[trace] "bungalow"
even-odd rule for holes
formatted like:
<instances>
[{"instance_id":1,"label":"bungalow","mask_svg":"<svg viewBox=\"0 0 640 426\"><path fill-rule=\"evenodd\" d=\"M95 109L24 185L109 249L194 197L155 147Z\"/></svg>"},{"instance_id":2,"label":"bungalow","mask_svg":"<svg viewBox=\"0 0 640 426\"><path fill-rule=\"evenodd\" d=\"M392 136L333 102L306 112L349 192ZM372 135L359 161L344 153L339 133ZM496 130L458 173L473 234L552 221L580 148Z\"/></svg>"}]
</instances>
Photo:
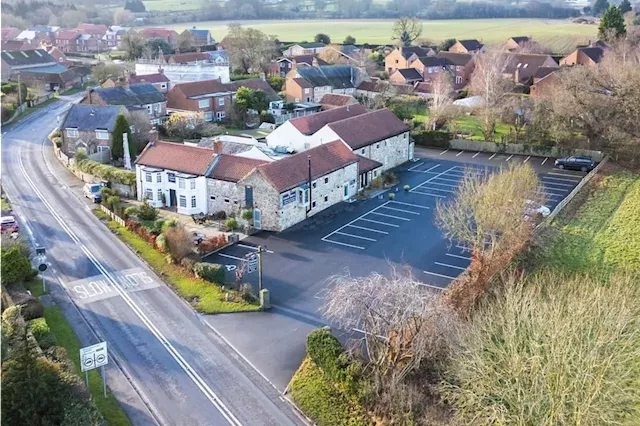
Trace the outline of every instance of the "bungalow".
<instances>
[{"instance_id":1,"label":"bungalow","mask_svg":"<svg viewBox=\"0 0 640 426\"><path fill-rule=\"evenodd\" d=\"M400 46L395 49L385 57L385 69L388 74L391 74L398 69L404 69L409 68L411 63L420 57L435 56L435 51L430 48L426 48L415 46L410 46L406 47Z\"/></svg>"},{"instance_id":2,"label":"bungalow","mask_svg":"<svg viewBox=\"0 0 640 426\"><path fill-rule=\"evenodd\" d=\"M246 191L247 204L252 205L254 210L254 226L258 229L274 231L282 231L342 201L353 197L357 191L358 167L359 158L341 141L333 141L285 158L259 166L238 182Z\"/></svg>"},{"instance_id":3,"label":"bungalow","mask_svg":"<svg viewBox=\"0 0 640 426\"><path fill-rule=\"evenodd\" d=\"M486 49L485 45L479 41L475 39L470 39L466 40L458 40L449 48L448 52L459 53L485 53Z\"/></svg>"},{"instance_id":4,"label":"bungalow","mask_svg":"<svg viewBox=\"0 0 640 426\"><path fill-rule=\"evenodd\" d=\"M529 36L517 36L515 37L511 37L506 41L505 46L505 50L509 52L516 52L526 47L531 44L532 40Z\"/></svg>"},{"instance_id":5,"label":"bungalow","mask_svg":"<svg viewBox=\"0 0 640 426\"><path fill-rule=\"evenodd\" d=\"M607 50L606 48L599 46L592 46L588 47L583 47L579 48L559 61L561 66L584 65L595 65L601 62Z\"/></svg>"},{"instance_id":6,"label":"bungalow","mask_svg":"<svg viewBox=\"0 0 640 426\"><path fill-rule=\"evenodd\" d=\"M82 151L95 160L106 162L110 159L110 155L113 139L113 132L117 116L121 114L127 115L127 109L121 106L104 106L75 104L71 107L61 126L63 140L61 150L66 155L72 157L78 152Z\"/></svg>"},{"instance_id":7,"label":"bungalow","mask_svg":"<svg viewBox=\"0 0 640 426\"><path fill-rule=\"evenodd\" d=\"M325 94L320 101L320 103L322 110L328 110L343 107L349 105L359 104L358 102L354 97L350 95L334 94Z\"/></svg>"},{"instance_id":8,"label":"bungalow","mask_svg":"<svg viewBox=\"0 0 640 426\"><path fill-rule=\"evenodd\" d=\"M295 44L289 47L283 51L283 56L288 57L292 57L304 55L316 55L322 52L322 50L327 46L323 43L319 42L315 42L313 43L307 43Z\"/></svg>"},{"instance_id":9,"label":"bungalow","mask_svg":"<svg viewBox=\"0 0 640 426\"><path fill-rule=\"evenodd\" d=\"M95 105L121 105L130 110L146 110L150 120L151 124L162 124L166 118L167 101L164 95L157 90L151 83L142 83L129 85L91 89L87 89L87 95L81 103Z\"/></svg>"},{"instance_id":10,"label":"bungalow","mask_svg":"<svg viewBox=\"0 0 640 426\"><path fill-rule=\"evenodd\" d=\"M325 94L332 93L356 95L356 88L366 75L362 71L355 67L348 65L326 65L328 66L308 67L296 67L288 73L285 83L285 91L288 102L319 102Z\"/></svg>"}]
</instances>

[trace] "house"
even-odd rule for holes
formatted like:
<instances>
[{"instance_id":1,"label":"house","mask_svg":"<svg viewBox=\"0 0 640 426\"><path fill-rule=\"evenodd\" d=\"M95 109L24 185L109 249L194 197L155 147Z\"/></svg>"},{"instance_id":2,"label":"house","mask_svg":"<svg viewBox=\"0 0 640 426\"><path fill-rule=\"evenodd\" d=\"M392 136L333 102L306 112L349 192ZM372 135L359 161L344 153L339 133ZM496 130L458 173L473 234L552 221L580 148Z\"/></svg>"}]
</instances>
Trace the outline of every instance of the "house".
<instances>
[{"instance_id":1,"label":"house","mask_svg":"<svg viewBox=\"0 0 640 426\"><path fill-rule=\"evenodd\" d=\"M164 95L157 90L151 83L142 83L129 85L92 89L87 89L87 95L81 103L93 105L121 105L130 110L146 110L150 120L151 124L162 124L166 118L167 101Z\"/></svg>"},{"instance_id":2,"label":"house","mask_svg":"<svg viewBox=\"0 0 640 426\"><path fill-rule=\"evenodd\" d=\"M209 214L207 198L208 193L207 184L207 176L216 157L216 153L211 149L185 145L177 143L157 141L157 131L153 130L149 134L149 143L135 161L137 188L137 199L141 201L145 198L153 207L164 207L175 208L178 213L188 215L202 213Z\"/></svg>"},{"instance_id":3,"label":"house","mask_svg":"<svg viewBox=\"0 0 640 426\"><path fill-rule=\"evenodd\" d=\"M525 36L517 36L515 37L511 37L506 41L505 46L505 50L509 52L515 52L527 47L532 41L531 37Z\"/></svg>"},{"instance_id":4,"label":"house","mask_svg":"<svg viewBox=\"0 0 640 426\"><path fill-rule=\"evenodd\" d=\"M4 27L0 29L0 39L5 40L13 40L22 32L20 29L13 27Z\"/></svg>"},{"instance_id":5,"label":"house","mask_svg":"<svg viewBox=\"0 0 640 426\"><path fill-rule=\"evenodd\" d=\"M97 35L85 33L79 33L79 35L76 39L76 52L98 52L105 49L105 47L103 44L102 35Z\"/></svg>"},{"instance_id":6,"label":"house","mask_svg":"<svg viewBox=\"0 0 640 426\"><path fill-rule=\"evenodd\" d=\"M75 66L67 67L59 64L53 67L48 67L29 69L20 72L20 78L22 82L35 91L41 93L47 93L57 91L61 91L75 87L81 87L90 80L91 72L89 68L82 66Z\"/></svg>"},{"instance_id":7,"label":"house","mask_svg":"<svg viewBox=\"0 0 640 426\"><path fill-rule=\"evenodd\" d=\"M113 132L117 116L121 114L127 115L126 107L118 106L106 106L73 104L61 125L62 137L62 152L66 155L72 157L79 151L86 153L92 159L108 162L113 140Z\"/></svg>"},{"instance_id":8,"label":"house","mask_svg":"<svg viewBox=\"0 0 640 426\"><path fill-rule=\"evenodd\" d=\"M466 40L458 40L449 48L448 52L459 53L485 53L486 49L485 45L479 41L475 39L470 39Z\"/></svg>"},{"instance_id":9,"label":"house","mask_svg":"<svg viewBox=\"0 0 640 426\"><path fill-rule=\"evenodd\" d=\"M179 41L179 34L174 30L167 29L161 28L144 28L138 31L138 33L143 39L147 40L158 39L162 39L166 41L172 48L178 47Z\"/></svg>"},{"instance_id":10,"label":"house","mask_svg":"<svg viewBox=\"0 0 640 426\"><path fill-rule=\"evenodd\" d=\"M100 39L106 34L109 29L107 25L101 24L81 23L75 28L80 34L84 34L93 36Z\"/></svg>"},{"instance_id":11,"label":"house","mask_svg":"<svg viewBox=\"0 0 640 426\"><path fill-rule=\"evenodd\" d=\"M526 54L508 53L508 61L503 74L508 78L513 79L514 83L526 84L530 85L534 77L540 68L560 68L556 62L550 55L536 54Z\"/></svg>"},{"instance_id":12,"label":"house","mask_svg":"<svg viewBox=\"0 0 640 426\"><path fill-rule=\"evenodd\" d=\"M396 69L389 77L389 82L396 84L411 84L422 81L423 77L419 71L413 68Z\"/></svg>"},{"instance_id":13,"label":"house","mask_svg":"<svg viewBox=\"0 0 640 426\"><path fill-rule=\"evenodd\" d=\"M58 63L66 66L70 66L74 64L73 63L67 59L66 55L58 48L56 47L52 47L47 50L47 51L50 55L56 59Z\"/></svg>"},{"instance_id":14,"label":"house","mask_svg":"<svg viewBox=\"0 0 640 426\"><path fill-rule=\"evenodd\" d=\"M358 104L358 101L354 97L350 95L334 94L325 94L320 101L321 107L322 105L322 110L327 110L344 107L344 106Z\"/></svg>"},{"instance_id":15,"label":"house","mask_svg":"<svg viewBox=\"0 0 640 426\"><path fill-rule=\"evenodd\" d=\"M425 81L429 83L437 72L449 71L452 74L454 90L459 90L465 87L469 82L475 66L475 62L472 54L465 53L439 52L437 56L438 60L426 61L420 60L428 65L422 68L422 73Z\"/></svg>"},{"instance_id":16,"label":"house","mask_svg":"<svg viewBox=\"0 0 640 426\"><path fill-rule=\"evenodd\" d=\"M327 46L323 43L319 42L315 42L313 43L306 43L296 44L289 47L283 52L283 56L287 57L291 57L305 55L316 55L322 52L322 50Z\"/></svg>"},{"instance_id":17,"label":"house","mask_svg":"<svg viewBox=\"0 0 640 426\"><path fill-rule=\"evenodd\" d=\"M308 67L296 67L290 71L286 78L285 85L286 98L288 102L319 102L326 93L333 93L355 95L356 88L366 75L360 69L347 65L326 65L328 66Z\"/></svg>"},{"instance_id":18,"label":"house","mask_svg":"<svg viewBox=\"0 0 640 426\"><path fill-rule=\"evenodd\" d=\"M328 63L318 58L314 55L302 55L300 56L288 57L284 57L276 61L278 71L277 72L281 77L285 77L293 68L300 66L314 66L329 65Z\"/></svg>"},{"instance_id":19,"label":"house","mask_svg":"<svg viewBox=\"0 0 640 426\"><path fill-rule=\"evenodd\" d=\"M254 211L254 226L258 229L274 231L282 231L324 210L329 207L352 197L357 193L358 164L359 158L341 141L332 141L300 153L261 165L240 180L238 184L245 188Z\"/></svg>"},{"instance_id":20,"label":"house","mask_svg":"<svg viewBox=\"0 0 640 426\"><path fill-rule=\"evenodd\" d=\"M179 35L180 39L185 40L190 46L195 47L199 47L207 45L211 45L215 42L211 35L210 30L206 29L197 29L194 25L193 27L185 30Z\"/></svg>"},{"instance_id":21,"label":"house","mask_svg":"<svg viewBox=\"0 0 640 426\"><path fill-rule=\"evenodd\" d=\"M600 46L592 46L588 47L583 47L579 48L559 61L561 66L584 65L594 65L601 62L607 50L607 49Z\"/></svg>"},{"instance_id":22,"label":"house","mask_svg":"<svg viewBox=\"0 0 640 426\"><path fill-rule=\"evenodd\" d=\"M341 140L349 146L353 152L381 164L381 170L384 171L395 167L413 158L414 150L414 145L409 136L409 127L404 123L389 109L380 109L329 123L313 135L316 143L322 144L335 140Z\"/></svg>"},{"instance_id":23,"label":"house","mask_svg":"<svg viewBox=\"0 0 640 426\"><path fill-rule=\"evenodd\" d=\"M329 123L366 113L366 109L361 104L355 104L328 110L313 114L291 119L285 122L268 135L266 137L267 145L274 150L284 148L291 152L299 152L310 148L316 144L314 134Z\"/></svg>"},{"instance_id":24,"label":"house","mask_svg":"<svg viewBox=\"0 0 640 426\"><path fill-rule=\"evenodd\" d=\"M63 52L79 52L79 41L80 35L77 31L73 30L63 30L56 33L53 44L59 49Z\"/></svg>"},{"instance_id":25,"label":"house","mask_svg":"<svg viewBox=\"0 0 640 426\"><path fill-rule=\"evenodd\" d=\"M33 50L5 51L1 51L1 69L2 81L6 81L18 71L22 72L27 70L42 71L63 71L67 68L58 64L55 58L42 49L31 49Z\"/></svg>"},{"instance_id":26,"label":"house","mask_svg":"<svg viewBox=\"0 0 640 426\"><path fill-rule=\"evenodd\" d=\"M561 69L557 67L541 67L534 76L533 83L530 88L530 95L533 97L539 97L552 94L554 93L554 85L556 84L558 77L558 71Z\"/></svg>"},{"instance_id":27,"label":"house","mask_svg":"<svg viewBox=\"0 0 640 426\"><path fill-rule=\"evenodd\" d=\"M364 81L359 84L356 90L356 97L360 99L361 98L368 98L373 99L381 94L388 93L391 95L390 85L388 82L379 80L372 80L370 81Z\"/></svg>"},{"instance_id":28,"label":"house","mask_svg":"<svg viewBox=\"0 0 640 426\"><path fill-rule=\"evenodd\" d=\"M104 88L135 84L148 83L152 84L159 92L166 95L169 89L169 80L163 73L161 68L158 73L146 75L133 75L126 73L124 77L114 78L109 78L100 85Z\"/></svg>"},{"instance_id":29,"label":"house","mask_svg":"<svg viewBox=\"0 0 640 426\"><path fill-rule=\"evenodd\" d=\"M139 58L135 64L135 75L145 75L157 73L159 68L162 68L164 75L170 80L169 89L175 84L216 79L226 83L230 82L230 65L227 53L223 51L199 52L170 55L166 56L162 55L154 59Z\"/></svg>"},{"instance_id":30,"label":"house","mask_svg":"<svg viewBox=\"0 0 640 426\"><path fill-rule=\"evenodd\" d=\"M111 49L119 48L123 36L127 34L132 34L133 30L129 28L125 27L115 26L115 25L108 29L102 37L103 44L106 48Z\"/></svg>"},{"instance_id":31,"label":"house","mask_svg":"<svg viewBox=\"0 0 640 426\"><path fill-rule=\"evenodd\" d=\"M387 73L391 75L396 70L409 68L411 63L420 57L434 56L435 52L430 48L426 48L415 46L403 47L405 46L399 46L389 53L385 58L385 69Z\"/></svg>"}]
</instances>

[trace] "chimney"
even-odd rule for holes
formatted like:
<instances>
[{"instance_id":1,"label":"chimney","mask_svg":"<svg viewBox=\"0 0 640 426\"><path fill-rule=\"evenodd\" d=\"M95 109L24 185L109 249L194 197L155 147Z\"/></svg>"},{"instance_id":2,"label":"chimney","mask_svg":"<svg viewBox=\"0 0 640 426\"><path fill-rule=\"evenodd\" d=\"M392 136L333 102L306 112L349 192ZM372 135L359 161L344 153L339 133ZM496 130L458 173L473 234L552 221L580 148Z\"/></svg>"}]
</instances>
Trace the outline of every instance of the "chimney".
<instances>
[{"instance_id":1,"label":"chimney","mask_svg":"<svg viewBox=\"0 0 640 426\"><path fill-rule=\"evenodd\" d=\"M312 59L312 66L314 67L318 67L319 65L317 58L314 56Z\"/></svg>"},{"instance_id":2,"label":"chimney","mask_svg":"<svg viewBox=\"0 0 640 426\"><path fill-rule=\"evenodd\" d=\"M216 154L221 154L223 151L223 142L220 140L214 140L212 144L212 148Z\"/></svg>"},{"instance_id":3,"label":"chimney","mask_svg":"<svg viewBox=\"0 0 640 426\"><path fill-rule=\"evenodd\" d=\"M161 65L160 67L159 65L158 72L159 74L164 75L164 70Z\"/></svg>"},{"instance_id":4,"label":"chimney","mask_svg":"<svg viewBox=\"0 0 640 426\"><path fill-rule=\"evenodd\" d=\"M88 101L89 104L92 104L92 95L93 89L92 88L88 88L86 97Z\"/></svg>"},{"instance_id":5,"label":"chimney","mask_svg":"<svg viewBox=\"0 0 640 426\"><path fill-rule=\"evenodd\" d=\"M148 133L149 143L149 144L153 146L158 140L158 132L154 126Z\"/></svg>"}]
</instances>

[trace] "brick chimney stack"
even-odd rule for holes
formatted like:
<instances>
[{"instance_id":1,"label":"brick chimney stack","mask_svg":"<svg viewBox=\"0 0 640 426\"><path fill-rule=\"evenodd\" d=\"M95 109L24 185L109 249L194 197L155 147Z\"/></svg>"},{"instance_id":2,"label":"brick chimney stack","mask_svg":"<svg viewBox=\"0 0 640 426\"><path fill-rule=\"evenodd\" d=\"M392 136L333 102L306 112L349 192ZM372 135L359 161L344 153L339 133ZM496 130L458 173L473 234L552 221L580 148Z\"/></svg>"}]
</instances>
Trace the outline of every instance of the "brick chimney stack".
<instances>
[{"instance_id":1,"label":"brick chimney stack","mask_svg":"<svg viewBox=\"0 0 640 426\"><path fill-rule=\"evenodd\" d=\"M158 132L154 126L148 133L149 143L149 144L154 145L158 140Z\"/></svg>"}]
</instances>

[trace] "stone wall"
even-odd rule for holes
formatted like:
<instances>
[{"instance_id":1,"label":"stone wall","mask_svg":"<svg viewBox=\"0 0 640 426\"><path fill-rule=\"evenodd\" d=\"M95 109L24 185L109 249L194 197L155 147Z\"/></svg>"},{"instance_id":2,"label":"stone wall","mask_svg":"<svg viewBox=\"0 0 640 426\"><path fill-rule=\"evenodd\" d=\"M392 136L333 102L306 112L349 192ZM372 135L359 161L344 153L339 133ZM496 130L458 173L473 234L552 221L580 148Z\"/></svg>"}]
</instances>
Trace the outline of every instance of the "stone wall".
<instances>
[{"instance_id":1,"label":"stone wall","mask_svg":"<svg viewBox=\"0 0 640 426\"><path fill-rule=\"evenodd\" d=\"M280 196L276 190L269 184L257 173L253 173L241 180L242 186L249 185L253 187L253 209L259 209L261 213L261 230L280 231Z\"/></svg>"},{"instance_id":2,"label":"stone wall","mask_svg":"<svg viewBox=\"0 0 640 426\"><path fill-rule=\"evenodd\" d=\"M211 179L207 177L207 186L208 208L209 213L215 213L219 211L224 211L228 214L233 213L239 214L244 207L245 209L245 190L244 185L238 185L237 183Z\"/></svg>"},{"instance_id":3,"label":"stone wall","mask_svg":"<svg viewBox=\"0 0 640 426\"><path fill-rule=\"evenodd\" d=\"M454 139L449 142L449 147L452 149L472 151L491 152L510 154L516 154L545 157L550 157L554 158L565 157L575 155L583 155L590 156L596 161L601 161L605 155L601 151L587 150L556 147L557 146L548 147L536 145L518 144L504 144L491 142L462 140Z\"/></svg>"},{"instance_id":4,"label":"stone wall","mask_svg":"<svg viewBox=\"0 0 640 426\"><path fill-rule=\"evenodd\" d=\"M411 142L409 136L409 131L399 135L367 146L353 151L355 153L379 162L383 164L382 170L385 171L404 163L409 160L410 146Z\"/></svg>"}]
</instances>

